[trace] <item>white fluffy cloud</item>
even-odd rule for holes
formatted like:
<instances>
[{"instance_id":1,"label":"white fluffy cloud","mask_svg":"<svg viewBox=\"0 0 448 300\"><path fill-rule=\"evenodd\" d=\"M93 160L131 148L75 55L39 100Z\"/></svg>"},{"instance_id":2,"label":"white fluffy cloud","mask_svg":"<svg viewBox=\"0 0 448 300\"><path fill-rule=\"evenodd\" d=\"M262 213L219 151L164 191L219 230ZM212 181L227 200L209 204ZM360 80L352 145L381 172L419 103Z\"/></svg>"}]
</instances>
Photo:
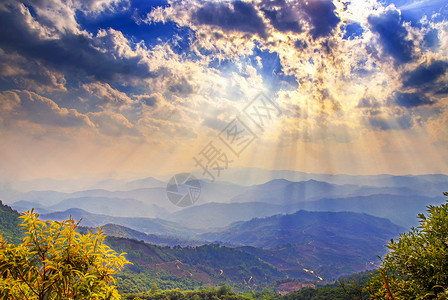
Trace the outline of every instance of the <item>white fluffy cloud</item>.
<instances>
[{"instance_id":1,"label":"white fluffy cloud","mask_svg":"<svg viewBox=\"0 0 448 300\"><path fill-rule=\"evenodd\" d=\"M48 98L39 95L33 92L27 91L12 90L3 92L0 94L1 102L0 100L1 107L0 112L4 124L8 125L12 122L19 121L28 121L35 124L59 127L90 127L93 125L89 118L74 109L60 108L55 102Z\"/></svg>"}]
</instances>

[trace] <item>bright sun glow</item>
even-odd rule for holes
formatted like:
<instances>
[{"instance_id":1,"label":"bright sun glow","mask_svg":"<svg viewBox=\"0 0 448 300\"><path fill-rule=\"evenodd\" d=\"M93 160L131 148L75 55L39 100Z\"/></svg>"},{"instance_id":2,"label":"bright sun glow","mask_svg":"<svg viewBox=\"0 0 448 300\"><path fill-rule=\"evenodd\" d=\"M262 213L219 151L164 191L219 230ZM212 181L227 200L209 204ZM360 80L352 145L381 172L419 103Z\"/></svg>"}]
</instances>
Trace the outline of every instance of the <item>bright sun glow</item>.
<instances>
[{"instance_id":1,"label":"bright sun glow","mask_svg":"<svg viewBox=\"0 0 448 300\"><path fill-rule=\"evenodd\" d=\"M2 24L0 32L0 127L1 178L6 179L105 177L135 177L151 174L167 177L174 172L195 170L204 176L202 168L195 159L209 143L217 147L228 168L253 167L323 173L368 174L448 173L448 100L447 96L448 42L447 7L445 1L261 1L243 2L163 1L159 4L119 0L87 4L57 2L28 5L10 0L0 5ZM238 116L256 138L238 154L222 142L223 130ZM261 128L243 112L261 92L282 111Z\"/></svg>"}]
</instances>

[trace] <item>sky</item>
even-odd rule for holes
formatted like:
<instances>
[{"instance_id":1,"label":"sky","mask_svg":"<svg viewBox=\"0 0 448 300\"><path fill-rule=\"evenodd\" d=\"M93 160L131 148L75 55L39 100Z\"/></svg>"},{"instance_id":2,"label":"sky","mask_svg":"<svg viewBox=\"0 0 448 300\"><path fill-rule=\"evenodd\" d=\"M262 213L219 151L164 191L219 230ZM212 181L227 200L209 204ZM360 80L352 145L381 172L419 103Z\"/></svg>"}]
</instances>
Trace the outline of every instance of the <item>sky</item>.
<instances>
[{"instance_id":1,"label":"sky","mask_svg":"<svg viewBox=\"0 0 448 300\"><path fill-rule=\"evenodd\" d=\"M337 174L405 174L448 173L448 2L436 0L307 0L204 1L200 0L35 0L21 1L3 0L0 4L0 179L23 180L38 178L112 178L154 176L198 169L206 178L217 179L226 168L251 167Z\"/></svg>"}]
</instances>

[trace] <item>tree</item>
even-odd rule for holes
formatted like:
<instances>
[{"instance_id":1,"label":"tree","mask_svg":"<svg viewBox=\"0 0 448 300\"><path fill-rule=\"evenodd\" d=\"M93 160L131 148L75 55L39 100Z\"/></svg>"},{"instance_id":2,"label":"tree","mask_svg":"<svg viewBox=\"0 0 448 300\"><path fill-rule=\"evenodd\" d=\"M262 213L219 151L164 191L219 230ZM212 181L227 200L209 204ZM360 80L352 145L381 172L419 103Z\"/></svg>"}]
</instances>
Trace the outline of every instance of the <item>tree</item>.
<instances>
[{"instance_id":1,"label":"tree","mask_svg":"<svg viewBox=\"0 0 448 300\"><path fill-rule=\"evenodd\" d=\"M388 245L389 251L383 259L382 264L378 270L378 274L371 279L368 290L371 295L372 299L384 299L399 300L404 299L408 300L415 299L448 299L448 202L439 206L428 206L427 215L419 214L420 224L417 228L411 228L411 231L400 235L398 241L391 240ZM448 192L443 194L448 197Z\"/></svg>"},{"instance_id":2,"label":"tree","mask_svg":"<svg viewBox=\"0 0 448 300\"><path fill-rule=\"evenodd\" d=\"M25 236L22 243L17 246L7 243L0 235L0 299L37 299L41 300L58 299L120 299L116 287L110 284L114 282L112 275L122 268L124 264L129 263L124 256L125 252L119 255L103 243L105 236L99 227L97 234L91 231L84 235L77 232L77 225L72 218L62 222L42 221L38 219L39 215L32 211L21 214L22 223L18 225L25 228Z\"/></svg>"}]
</instances>

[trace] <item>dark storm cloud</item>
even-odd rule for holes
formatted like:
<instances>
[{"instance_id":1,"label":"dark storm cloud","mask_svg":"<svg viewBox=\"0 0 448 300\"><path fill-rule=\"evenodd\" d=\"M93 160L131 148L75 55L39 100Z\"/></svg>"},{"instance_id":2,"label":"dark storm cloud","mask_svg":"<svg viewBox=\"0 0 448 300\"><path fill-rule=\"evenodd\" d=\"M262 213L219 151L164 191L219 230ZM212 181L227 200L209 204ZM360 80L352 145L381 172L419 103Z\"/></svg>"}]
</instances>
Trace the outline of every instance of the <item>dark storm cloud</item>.
<instances>
[{"instance_id":1,"label":"dark storm cloud","mask_svg":"<svg viewBox=\"0 0 448 300\"><path fill-rule=\"evenodd\" d=\"M179 79L174 80L169 84L168 89L170 92L176 95L181 96L187 96L193 93L194 92L194 88L190 82L184 77L177 78Z\"/></svg>"},{"instance_id":2,"label":"dark storm cloud","mask_svg":"<svg viewBox=\"0 0 448 300\"><path fill-rule=\"evenodd\" d=\"M292 7L288 7L284 1L277 1L277 3L274 3L275 8L269 7L271 8L262 8L261 10L269 21L273 27L280 31L285 32L291 32L298 33L302 32L302 28L299 22L299 15L297 11Z\"/></svg>"},{"instance_id":3,"label":"dark storm cloud","mask_svg":"<svg viewBox=\"0 0 448 300\"><path fill-rule=\"evenodd\" d=\"M408 93L396 92L393 96L392 102L399 106L407 108L411 108L420 106L425 105L431 105L435 103L428 98L428 97L421 93L415 92L417 93Z\"/></svg>"},{"instance_id":4,"label":"dark storm cloud","mask_svg":"<svg viewBox=\"0 0 448 300\"><path fill-rule=\"evenodd\" d=\"M443 75L445 74L448 68L448 63L444 61L435 61L427 66L423 65L412 71L408 72L403 75L404 81L403 83L404 87L417 87L433 83Z\"/></svg>"},{"instance_id":5,"label":"dark storm cloud","mask_svg":"<svg viewBox=\"0 0 448 300\"><path fill-rule=\"evenodd\" d=\"M306 49L308 46L308 44L304 41L300 40L296 40L298 41L295 41L294 45L297 49L302 50Z\"/></svg>"},{"instance_id":6,"label":"dark storm cloud","mask_svg":"<svg viewBox=\"0 0 448 300\"><path fill-rule=\"evenodd\" d=\"M332 1L328 0L316 0L312 1L305 2L301 7L307 15L310 23L313 27L310 32L310 33L314 39L321 37L328 36L339 23L340 19L335 13L336 8Z\"/></svg>"},{"instance_id":7,"label":"dark storm cloud","mask_svg":"<svg viewBox=\"0 0 448 300\"><path fill-rule=\"evenodd\" d=\"M149 96L145 96L140 99L141 102L148 106L150 106L152 107L157 105L160 100L158 96L156 95L151 95Z\"/></svg>"},{"instance_id":8,"label":"dark storm cloud","mask_svg":"<svg viewBox=\"0 0 448 300\"><path fill-rule=\"evenodd\" d=\"M266 27L261 18L258 14L257 11L251 4L240 1L235 1L231 3L231 7L225 3L208 3L201 7L194 13L193 17L199 24L220 26L223 30L245 32L247 33L258 34L262 37L266 37Z\"/></svg>"},{"instance_id":9,"label":"dark storm cloud","mask_svg":"<svg viewBox=\"0 0 448 300\"><path fill-rule=\"evenodd\" d=\"M401 17L398 11L390 10L378 16L369 16L368 21L371 27L371 30L379 35L379 40L385 52L386 53L393 57L396 63L406 63L412 60L414 51L412 42L405 39L408 33L408 32L402 23Z\"/></svg>"},{"instance_id":10,"label":"dark storm cloud","mask_svg":"<svg viewBox=\"0 0 448 300\"><path fill-rule=\"evenodd\" d=\"M445 87L441 88L442 89L436 91L435 94L439 95L443 95L448 94L448 87Z\"/></svg>"},{"instance_id":11,"label":"dark storm cloud","mask_svg":"<svg viewBox=\"0 0 448 300\"><path fill-rule=\"evenodd\" d=\"M18 10L13 8L9 11L0 11L0 47L7 52L14 53L40 61L46 65L59 71L87 76L97 80L113 80L121 76L137 77L142 78L155 76L149 70L147 66L139 63L140 58L136 57L132 58L116 58L93 47L91 39L85 36L68 33L62 35L58 38L52 39L41 39L37 30L30 29L23 16Z\"/></svg>"},{"instance_id":12,"label":"dark storm cloud","mask_svg":"<svg viewBox=\"0 0 448 300\"><path fill-rule=\"evenodd\" d=\"M306 22L310 24L310 33L313 39L324 37L330 35L340 22L340 18L336 15L336 7L331 0L321 0L288 2L281 0L269 1L265 0L255 7L252 4L240 1L226 2L212 2L206 3L195 12L192 16L196 23L203 25L214 25L228 31L237 31L247 33L257 34L264 39L267 35L267 28L264 22L268 22L277 30L283 32L301 33L303 31L302 22ZM261 18L259 12L263 14L266 19Z\"/></svg>"}]
</instances>

